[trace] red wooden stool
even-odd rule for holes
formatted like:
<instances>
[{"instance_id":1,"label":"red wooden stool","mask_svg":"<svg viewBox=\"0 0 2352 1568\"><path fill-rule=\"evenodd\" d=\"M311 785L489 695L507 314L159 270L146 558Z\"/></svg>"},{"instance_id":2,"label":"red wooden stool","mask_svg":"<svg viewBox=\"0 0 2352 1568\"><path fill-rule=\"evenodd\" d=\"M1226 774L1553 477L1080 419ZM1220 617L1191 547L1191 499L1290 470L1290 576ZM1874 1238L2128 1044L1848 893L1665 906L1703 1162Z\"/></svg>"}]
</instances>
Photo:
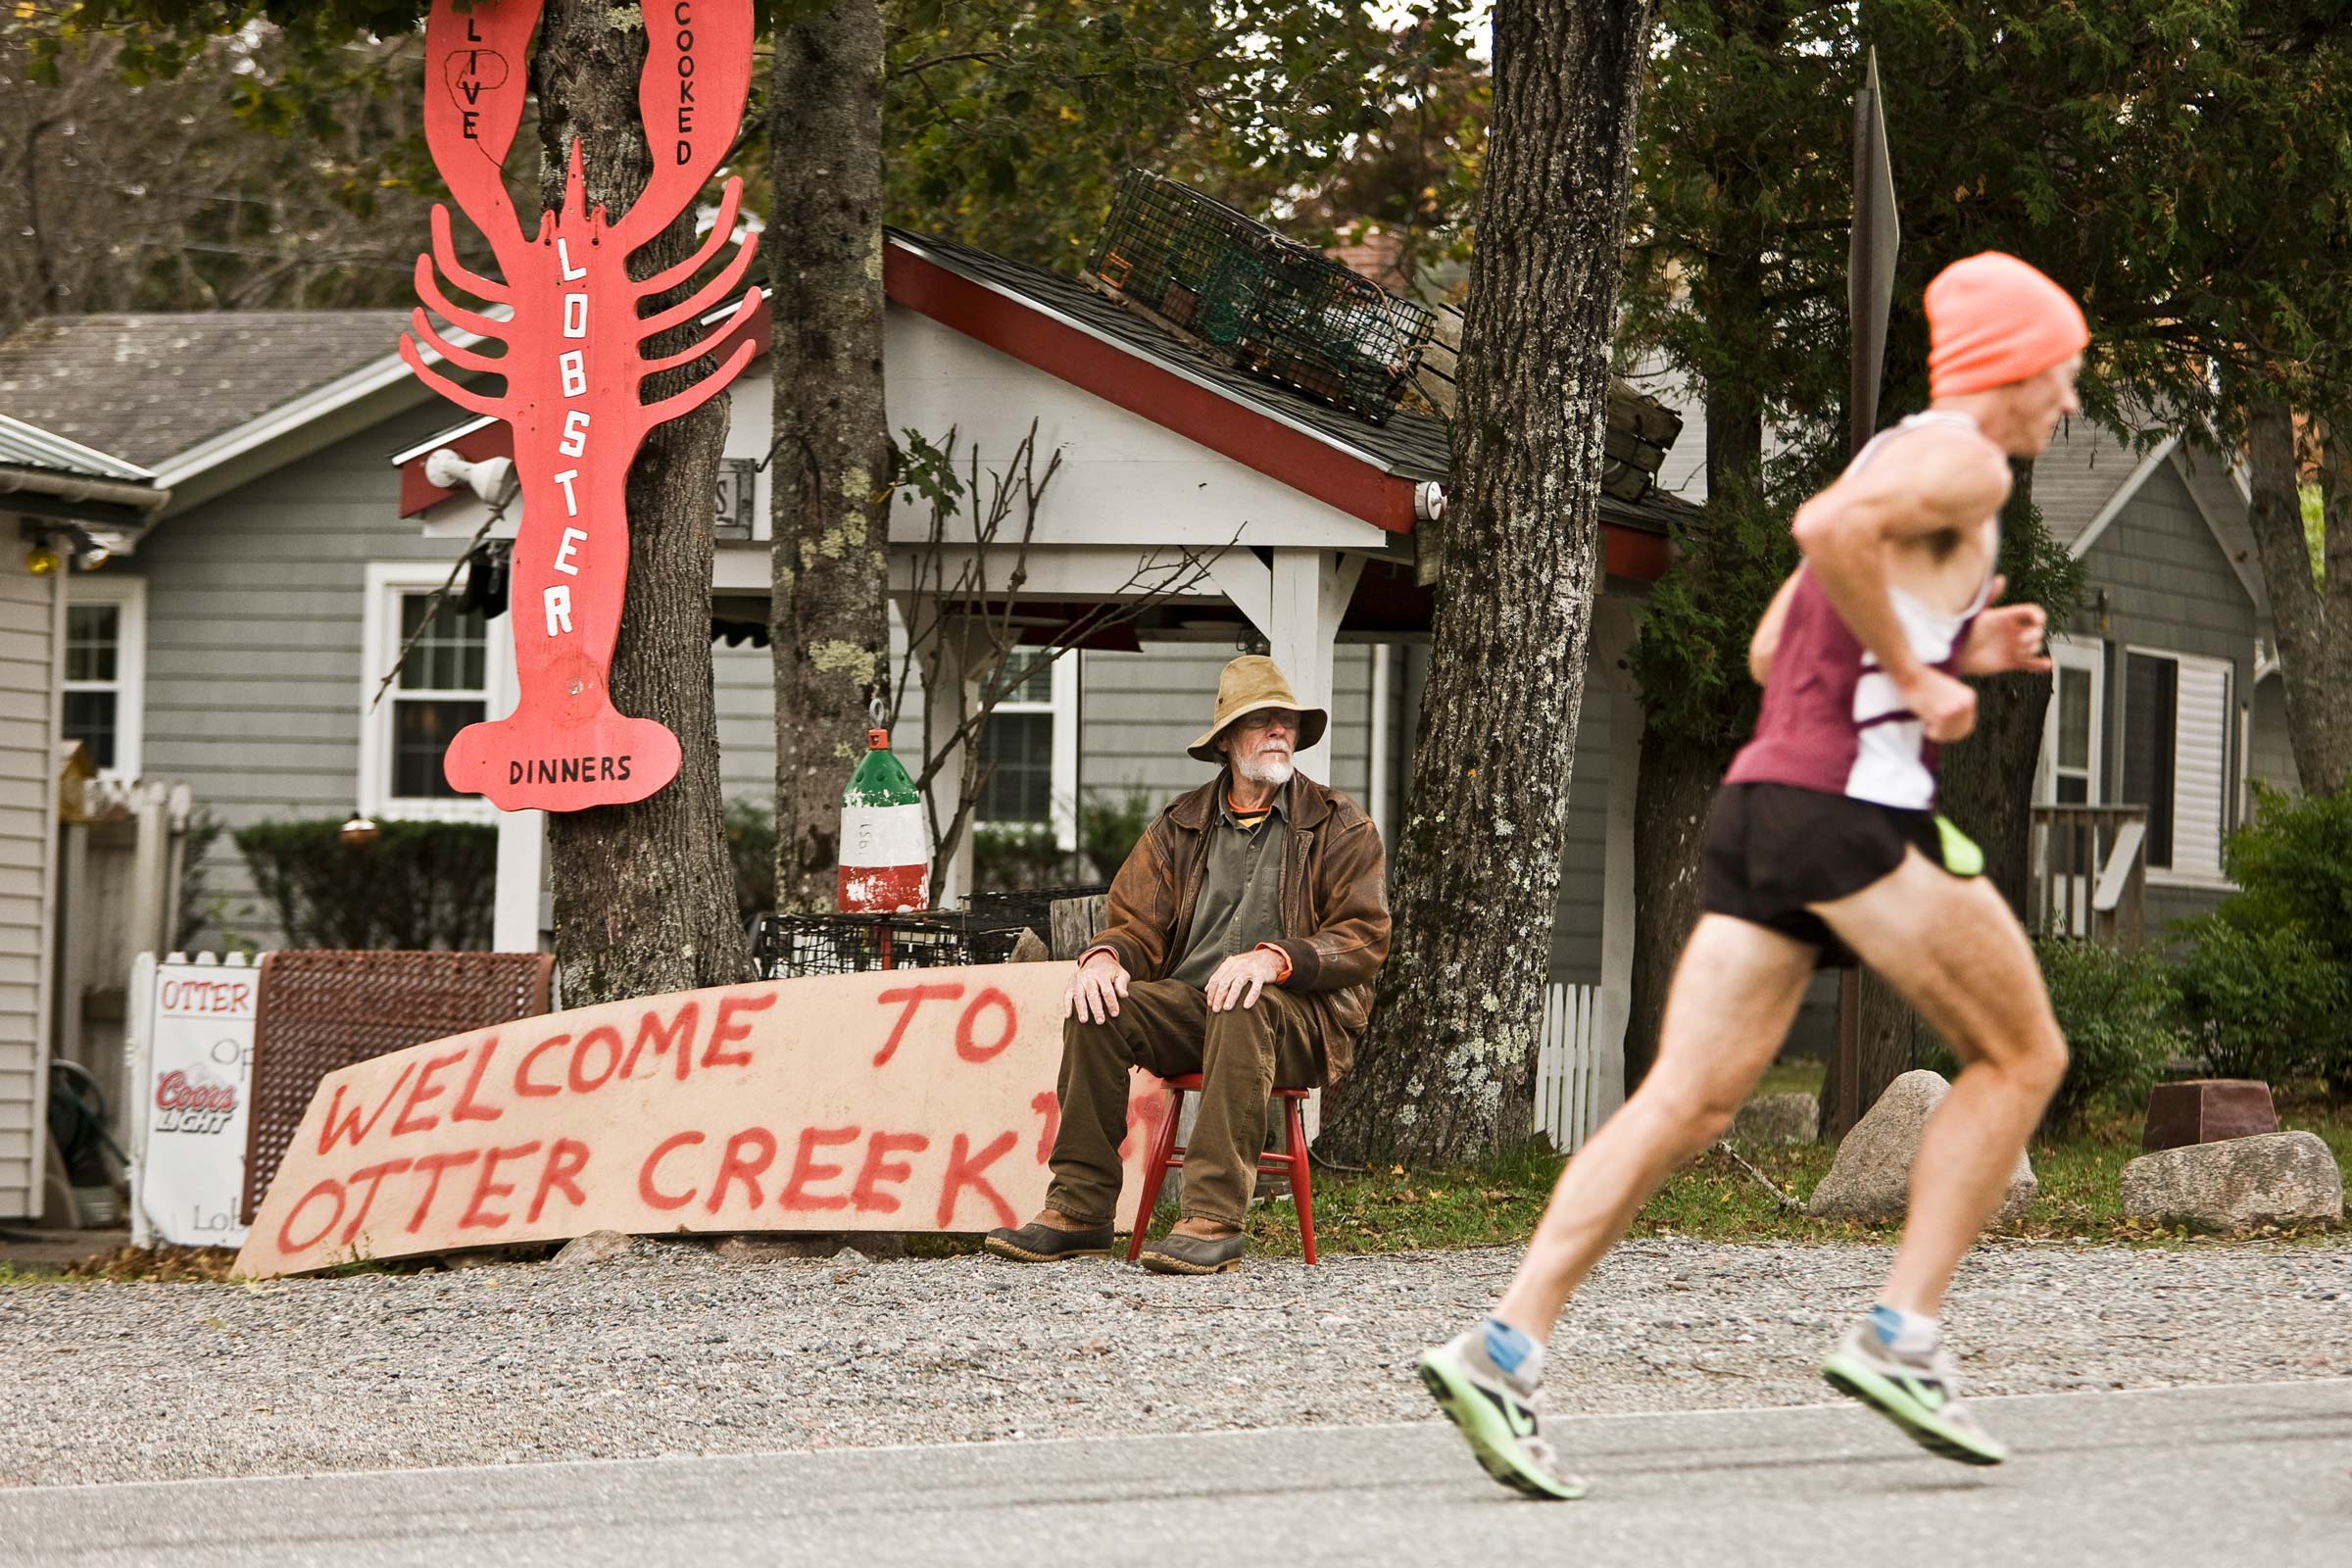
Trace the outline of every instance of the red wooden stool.
<instances>
[{"instance_id":1,"label":"red wooden stool","mask_svg":"<svg viewBox=\"0 0 2352 1568\"><path fill-rule=\"evenodd\" d=\"M1301 1088L1276 1088L1272 1095L1286 1105L1285 1150L1260 1153L1257 1168L1261 1173L1287 1174L1297 1209L1304 1260L1310 1266L1317 1262L1313 1224L1311 1179L1300 1106L1312 1091ZM1129 1262L1138 1259L1167 1170L1183 1166L1186 1150L1176 1145L1185 1095L1201 1089L1201 1074L1189 1072L1164 1080L1171 1093L1168 1112L1146 1163L1141 1199L1127 1255Z\"/></svg>"}]
</instances>

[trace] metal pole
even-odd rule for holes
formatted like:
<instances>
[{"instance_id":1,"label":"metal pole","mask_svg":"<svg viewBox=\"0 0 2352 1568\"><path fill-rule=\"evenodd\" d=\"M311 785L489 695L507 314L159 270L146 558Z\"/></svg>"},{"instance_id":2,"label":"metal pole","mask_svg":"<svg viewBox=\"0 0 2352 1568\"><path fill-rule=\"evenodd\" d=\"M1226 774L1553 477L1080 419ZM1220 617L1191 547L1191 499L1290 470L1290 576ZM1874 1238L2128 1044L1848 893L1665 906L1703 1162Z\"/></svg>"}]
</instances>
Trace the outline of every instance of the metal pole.
<instances>
[{"instance_id":1,"label":"metal pole","mask_svg":"<svg viewBox=\"0 0 2352 1568\"><path fill-rule=\"evenodd\" d=\"M1849 334L1851 342L1849 392L1849 449L1857 454L1875 433L1899 230L1874 47L1866 52L1864 80L1855 97L1853 215L1849 247ZM1860 974L1851 964L1840 973L1834 1125L1826 1131L1841 1138L1861 1116Z\"/></svg>"}]
</instances>

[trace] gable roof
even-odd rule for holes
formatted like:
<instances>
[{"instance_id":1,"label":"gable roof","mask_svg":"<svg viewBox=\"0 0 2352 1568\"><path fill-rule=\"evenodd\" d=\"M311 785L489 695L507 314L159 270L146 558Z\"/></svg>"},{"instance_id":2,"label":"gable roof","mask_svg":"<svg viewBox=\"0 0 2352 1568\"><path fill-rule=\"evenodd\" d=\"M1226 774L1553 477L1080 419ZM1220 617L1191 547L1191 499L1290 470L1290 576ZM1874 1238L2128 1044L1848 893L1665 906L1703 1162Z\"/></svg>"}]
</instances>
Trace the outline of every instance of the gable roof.
<instances>
[{"instance_id":1,"label":"gable roof","mask_svg":"<svg viewBox=\"0 0 2352 1568\"><path fill-rule=\"evenodd\" d=\"M52 472L70 477L106 480L142 485L151 484L155 476L151 471L15 417L0 413L0 466Z\"/></svg>"},{"instance_id":2,"label":"gable roof","mask_svg":"<svg viewBox=\"0 0 2352 1568\"><path fill-rule=\"evenodd\" d=\"M2140 451L2099 422L2078 416L2062 424L2047 449L2034 464L2032 498L2054 541L2080 556L2079 541L2109 520L2172 448L2169 440Z\"/></svg>"},{"instance_id":3,"label":"gable roof","mask_svg":"<svg viewBox=\"0 0 2352 1568\"><path fill-rule=\"evenodd\" d=\"M887 229L883 278L888 299L1386 530L1411 533L1433 487L1446 483L1451 469L1449 433L1443 419L1401 409L1379 426L1281 385L1239 372L1197 355L1180 340L1071 278L959 244ZM1696 513L1688 504L1658 493L1630 503L1604 491L1599 500L1607 571L1651 579L1665 569L1669 526ZM423 476L423 457L446 445L471 460L511 453L511 434L502 421L475 416L394 456L403 472L401 514L414 516L452 494ZM771 328L765 291L750 320L713 334L713 351L722 354L740 332L765 351ZM706 326L728 321L734 306L706 317Z\"/></svg>"},{"instance_id":4,"label":"gable roof","mask_svg":"<svg viewBox=\"0 0 2352 1568\"><path fill-rule=\"evenodd\" d=\"M123 549L171 496L150 471L6 415L0 415L0 511L74 521L103 522L129 530L116 536L110 548Z\"/></svg>"},{"instance_id":5,"label":"gable roof","mask_svg":"<svg viewBox=\"0 0 2352 1568\"><path fill-rule=\"evenodd\" d=\"M153 468L392 355L408 313L380 310L67 316L36 318L0 342L0 411L95 449Z\"/></svg>"},{"instance_id":6,"label":"gable roof","mask_svg":"<svg viewBox=\"0 0 2352 1568\"><path fill-rule=\"evenodd\" d=\"M1112 339L1120 348L1190 378L1205 382L1220 395L1341 447L1394 474L1418 481L1444 482L1450 473L1450 439L1444 421L1430 415L1400 408L1379 425L1278 383L1215 363L1143 318L1074 278L953 241L890 229L888 238L970 281L1008 290L1095 334Z\"/></svg>"}]
</instances>

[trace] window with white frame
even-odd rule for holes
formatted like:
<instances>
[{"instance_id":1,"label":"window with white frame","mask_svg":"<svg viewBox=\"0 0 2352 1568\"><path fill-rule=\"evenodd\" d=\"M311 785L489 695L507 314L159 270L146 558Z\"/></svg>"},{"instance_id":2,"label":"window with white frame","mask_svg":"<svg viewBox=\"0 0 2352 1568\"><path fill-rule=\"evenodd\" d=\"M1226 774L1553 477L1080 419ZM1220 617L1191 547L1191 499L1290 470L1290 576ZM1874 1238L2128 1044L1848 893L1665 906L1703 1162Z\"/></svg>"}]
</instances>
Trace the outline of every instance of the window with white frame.
<instances>
[{"instance_id":1,"label":"window with white frame","mask_svg":"<svg viewBox=\"0 0 2352 1568\"><path fill-rule=\"evenodd\" d=\"M63 686L64 737L82 744L102 776L128 779L140 775L143 717L144 581L130 576L100 579L77 577L70 583Z\"/></svg>"},{"instance_id":2,"label":"window with white frame","mask_svg":"<svg viewBox=\"0 0 2352 1568\"><path fill-rule=\"evenodd\" d=\"M2036 799L2044 804L2073 805L2094 804L2101 800L2104 701L2104 659L2101 644L2052 637L2049 647L2053 662L2053 692L2045 713L2045 733L2037 778Z\"/></svg>"},{"instance_id":3,"label":"window with white frame","mask_svg":"<svg viewBox=\"0 0 2352 1568\"><path fill-rule=\"evenodd\" d=\"M1076 847L1074 804L1077 784L1077 716L1079 653L1073 651L1050 660L1038 654L1014 655L1028 661L1027 670L989 715L980 737L981 787L974 810L974 820L995 826L1051 826L1063 849Z\"/></svg>"},{"instance_id":4,"label":"window with white frame","mask_svg":"<svg viewBox=\"0 0 2352 1568\"><path fill-rule=\"evenodd\" d=\"M369 570L363 692L364 715L359 806L368 812L392 816L454 819L487 818L494 810L482 797L457 792L444 777L443 757L460 729L490 717L492 697L511 662L501 645L504 640L479 612L460 610L455 592L435 601L448 567L425 563L373 565ZM375 688L396 662L400 670L378 700Z\"/></svg>"},{"instance_id":5,"label":"window with white frame","mask_svg":"<svg viewBox=\"0 0 2352 1568\"><path fill-rule=\"evenodd\" d=\"M2123 677L2122 801L2148 808L2146 855L2149 868L2181 880L2218 881L2222 879L2221 849L2234 762L2230 717L2232 666L2227 661L2132 647L2125 654Z\"/></svg>"}]
</instances>

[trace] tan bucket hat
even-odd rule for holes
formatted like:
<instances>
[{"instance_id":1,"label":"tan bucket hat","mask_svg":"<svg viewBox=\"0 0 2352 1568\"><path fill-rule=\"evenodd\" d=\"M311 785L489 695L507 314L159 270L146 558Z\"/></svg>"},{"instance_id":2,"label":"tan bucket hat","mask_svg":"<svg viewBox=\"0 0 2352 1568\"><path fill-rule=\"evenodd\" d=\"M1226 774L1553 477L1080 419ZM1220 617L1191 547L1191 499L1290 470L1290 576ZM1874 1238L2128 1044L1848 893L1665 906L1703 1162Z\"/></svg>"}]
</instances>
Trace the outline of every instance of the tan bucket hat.
<instances>
[{"instance_id":1,"label":"tan bucket hat","mask_svg":"<svg viewBox=\"0 0 2352 1568\"><path fill-rule=\"evenodd\" d=\"M1233 723L1250 712L1274 709L1295 710L1299 716L1297 750L1310 749L1320 741L1328 726L1328 714L1322 710L1301 706L1276 662L1265 656L1248 655L1233 659L1221 671L1214 714L1209 729L1188 748L1189 755L1204 762L1222 765L1224 759L1211 744Z\"/></svg>"}]
</instances>

